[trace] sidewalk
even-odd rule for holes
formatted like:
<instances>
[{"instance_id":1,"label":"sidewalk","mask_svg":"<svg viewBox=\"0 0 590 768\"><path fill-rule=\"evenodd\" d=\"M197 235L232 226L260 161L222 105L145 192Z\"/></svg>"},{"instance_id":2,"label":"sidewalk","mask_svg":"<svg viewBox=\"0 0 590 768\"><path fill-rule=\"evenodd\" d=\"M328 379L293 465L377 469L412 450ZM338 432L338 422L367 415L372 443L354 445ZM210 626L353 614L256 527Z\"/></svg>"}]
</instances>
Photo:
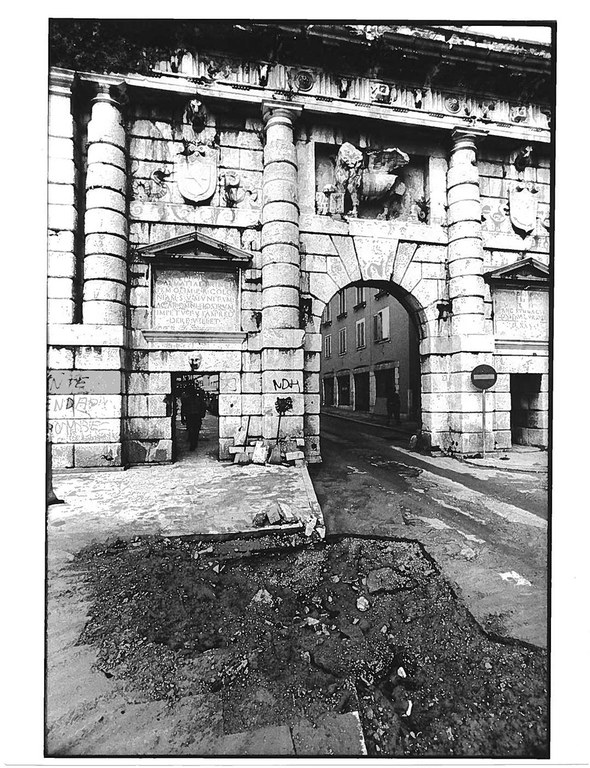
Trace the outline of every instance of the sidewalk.
<instances>
[{"instance_id":1,"label":"sidewalk","mask_svg":"<svg viewBox=\"0 0 590 768\"><path fill-rule=\"evenodd\" d=\"M475 467L503 470L515 472L544 473L548 472L548 451L537 447L516 445L505 451L496 451L486 454L486 458L468 458L457 456L448 456ZM377 415L345 410L333 407L323 407L322 414L362 424L376 426L388 431L397 438L407 437L407 441L418 429L417 422L404 421L399 425L388 425L386 416ZM436 451L432 456L447 455Z\"/></svg>"},{"instance_id":2,"label":"sidewalk","mask_svg":"<svg viewBox=\"0 0 590 768\"><path fill-rule=\"evenodd\" d=\"M218 461L214 447L216 443L214 430L206 418L197 451L191 454L184 444L184 430L179 434L182 441L177 464L133 467L123 472L94 471L54 473L53 486L56 496L65 503L50 506L48 514L48 548L50 565L63 558L67 559L85 546L111 538L144 535L182 536L191 535L236 534L257 531L299 530L314 515L318 520L318 526L323 526L320 509L306 466L298 467L279 465L237 465ZM287 505L300 522L256 528L252 522L255 514L269 509L278 502Z\"/></svg>"}]
</instances>

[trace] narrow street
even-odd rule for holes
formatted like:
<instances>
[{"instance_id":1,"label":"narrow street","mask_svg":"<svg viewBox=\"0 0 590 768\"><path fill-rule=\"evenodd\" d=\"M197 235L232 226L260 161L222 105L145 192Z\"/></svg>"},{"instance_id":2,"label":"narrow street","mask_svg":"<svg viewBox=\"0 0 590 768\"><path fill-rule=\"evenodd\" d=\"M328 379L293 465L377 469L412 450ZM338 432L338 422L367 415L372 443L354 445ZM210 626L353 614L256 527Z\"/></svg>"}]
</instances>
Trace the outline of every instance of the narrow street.
<instances>
[{"instance_id":1,"label":"narrow street","mask_svg":"<svg viewBox=\"0 0 590 768\"><path fill-rule=\"evenodd\" d=\"M418 540L436 561L447 578L454 584L481 625L498 636L513 637L542 646L546 644L547 482L545 473L531 474L475 467L447 457L422 456L407 449L407 436L382 426L356 422L324 414L322 418L322 464L309 469L324 513L328 534L348 533L386 535Z\"/></svg>"}]
</instances>

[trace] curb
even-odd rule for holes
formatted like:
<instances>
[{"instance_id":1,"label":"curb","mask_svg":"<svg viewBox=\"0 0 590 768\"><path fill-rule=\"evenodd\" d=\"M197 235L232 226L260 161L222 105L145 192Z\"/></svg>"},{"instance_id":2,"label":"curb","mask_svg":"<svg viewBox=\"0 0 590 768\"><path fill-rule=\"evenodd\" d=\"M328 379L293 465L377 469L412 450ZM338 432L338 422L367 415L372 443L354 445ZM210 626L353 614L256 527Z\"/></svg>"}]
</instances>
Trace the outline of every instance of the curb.
<instances>
[{"instance_id":1,"label":"curb","mask_svg":"<svg viewBox=\"0 0 590 768\"><path fill-rule=\"evenodd\" d=\"M494 464L481 464L469 459L443 453L442 456L448 458L452 458L461 462L477 468L511 472L515 473L544 474L548 474L548 468L538 469L502 466ZM320 415L325 415L331 417L369 426L374 426L385 429L399 436L412 437L409 433L375 421L368 421L343 414L325 411ZM422 453L417 455L423 456Z\"/></svg>"},{"instance_id":2,"label":"curb","mask_svg":"<svg viewBox=\"0 0 590 768\"><path fill-rule=\"evenodd\" d=\"M538 474L548 474L548 467L544 469L537 469L502 466L490 463L486 464L479 464L470 459L460 458L461 462L477 468L497 470L515 473Z\"/></svg>"}]
</instances>

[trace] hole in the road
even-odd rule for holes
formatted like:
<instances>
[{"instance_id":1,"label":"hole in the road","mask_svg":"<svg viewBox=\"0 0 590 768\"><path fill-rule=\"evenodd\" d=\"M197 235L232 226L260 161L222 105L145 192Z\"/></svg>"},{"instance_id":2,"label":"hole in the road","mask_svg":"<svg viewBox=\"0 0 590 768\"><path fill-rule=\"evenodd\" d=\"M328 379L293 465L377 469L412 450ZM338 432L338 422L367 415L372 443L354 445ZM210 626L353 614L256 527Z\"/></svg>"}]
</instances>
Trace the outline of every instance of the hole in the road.
<instances>
[{"instance_id":1,"label":"hole in the road","mask_svg":"<svg viewBox=\"0 0 590 768\"><path fill-rule=\"evenodd\" d=\"M219 698L226 733L317 719L329 712L359 711L370 755L543 755L546 749L546 654L494 642L480 630L417 544L383 539L346 537L311 547L300 538L263 537L256 540L239 539L223 542L145 538L89 548L78 557L74 566L85 572L91 599L89 619L79 641L97 646L99 670L127 681L136 695L151 699L174 699L202 694Z\"/></svg>"},{"instance_id":2,"label":"hole in the road","mask_svg":"<svg viewBox=\"0 0 590 768\"><path fill-rule=\"evenodd\" d=\"M394 470L397 474L409 477L416 477L421 474L423 470L420 468L412 467L396 461L388 459L380 455L368 456L367 461L373 466L381 468L388 468Z\"/></svg>"}]
</instances>

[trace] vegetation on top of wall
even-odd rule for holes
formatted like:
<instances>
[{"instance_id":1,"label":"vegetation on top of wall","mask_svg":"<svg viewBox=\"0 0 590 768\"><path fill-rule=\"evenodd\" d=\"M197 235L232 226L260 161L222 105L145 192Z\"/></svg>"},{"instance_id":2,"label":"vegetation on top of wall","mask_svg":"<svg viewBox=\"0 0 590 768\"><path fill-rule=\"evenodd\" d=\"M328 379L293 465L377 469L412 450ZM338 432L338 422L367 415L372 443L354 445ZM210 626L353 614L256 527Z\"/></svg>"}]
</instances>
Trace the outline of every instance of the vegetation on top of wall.
<instances>
[{"instance_id":1,"label":"vegetation on top of wall","mask_svg":"<svg viewBox=\"0 0 590 768\"><path fill-rule=\"evenodd\" d=\"M293 24L161 19L51 19L49 27L49 65L82 71L148 74L159 60L169 60L174 64L180 54L201 51L230 52L232 57L291 65L302 64L340 75L349 74L409 83L424 87L459 88L484 93L488 91L514 98L549 100L551 89L551 70L530 72L523 66L506 66L485 62L480 66L468 56L455 58L439 47L434 49L419 48L420 52L408 53L407 44L392 43L379 36L368 41L350 32L350 38L336 33L341 24L325 25L338 39L326 40L320 35L309 34L314 25L302 23Z\"/></svg>"}]
</instances>

